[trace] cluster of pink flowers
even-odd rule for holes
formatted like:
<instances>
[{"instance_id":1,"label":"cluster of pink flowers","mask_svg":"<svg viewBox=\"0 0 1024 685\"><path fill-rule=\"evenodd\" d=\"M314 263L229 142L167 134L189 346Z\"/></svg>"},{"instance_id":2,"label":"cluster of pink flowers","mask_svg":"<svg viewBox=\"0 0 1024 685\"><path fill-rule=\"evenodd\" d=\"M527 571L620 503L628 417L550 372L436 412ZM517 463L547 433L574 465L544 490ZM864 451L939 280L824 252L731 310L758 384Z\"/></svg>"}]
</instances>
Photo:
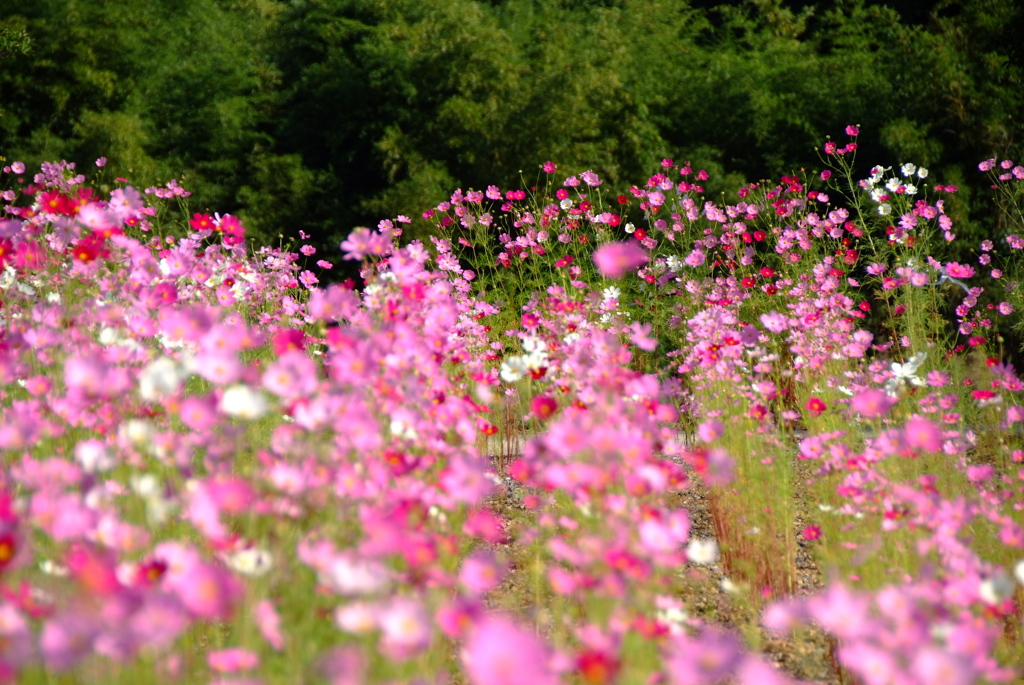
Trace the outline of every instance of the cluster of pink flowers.
<instances>
[{"instance_id":1,"label":"cluster of pink flowers","mask_svg":"<svg viewBox=\"0 0 1024 685\"><path fill-rule=\"evenodd\" d=\"M810 187L833 173L747 187L735 206L702 199L705 172L665 159L660 172L606 205L593 170L569 177L548 196L517 190L458 191L423 216L438 227L429 243L400 240L406 216L354 231L341 243L342 259L360 262L362 286L322 285L302 263L316 248L249 250L241 221L230 215L195 213L166 236L149 201L188 196L175 182L140 193L126 184L102 198L70 164L48 164L27 184L19 161L3 170L14 177L0 229L0 554L0 681L105 668L124 680L151 663L161 681L258 683L320 675L333 684L443 678L453 666L472 684L585 682L782 683L792 680L733 631L689 613L676 592L680 578L718 561L719 543L697 536L678 496L694 476L715 493L740 492L783 462L809 464L824 499L797 531L803 543L837 564L823 593L766 604L761 623L775 633L813 622L837 641L836 664L865 683L1008 682L1018 675L1003 656L1008 625L1021 626L1014 559L1024 545L1020 390L1017 371L993 357L964 377L960 350L985 350L992 317L1014 313L1009 302L984 310L976 266L932 259L927 235L948 231L941 204L892 190L906 206L897 232L877 246L865 221ZM955 322L967 345L947 350L911 317L939 294L961 296ZM498 612L493 601L514 586L532 587L533 606ZM751 468L732 446L744 441L776 450ZM511 274L529 288L518 301L495 287ZM848 165L857 147L829 145L826 155ZM725 571L740 552L721 539ZM978 530L999 541L999 551L979 547ZM890 314L882 327L866 319L874 306ZM884 568L885 583L866 582L867 568ZM978 264L987 266L996 247L986 240ZM495 505L497 495L514 504L521 517ZM533 565L514 563L526 549Z\"/></svg>"}]
</instances>

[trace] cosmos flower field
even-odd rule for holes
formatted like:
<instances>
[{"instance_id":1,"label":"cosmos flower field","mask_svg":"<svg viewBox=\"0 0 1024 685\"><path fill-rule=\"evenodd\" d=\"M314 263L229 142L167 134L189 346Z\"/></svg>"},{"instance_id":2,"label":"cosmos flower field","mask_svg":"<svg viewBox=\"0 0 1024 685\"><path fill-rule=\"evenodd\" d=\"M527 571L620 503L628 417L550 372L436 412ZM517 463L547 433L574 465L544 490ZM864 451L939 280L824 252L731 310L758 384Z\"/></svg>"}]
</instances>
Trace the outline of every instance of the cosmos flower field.
<instances>
[{"instance_id":1,"label":"cosmos flower field","mask_svg":"<svg viewBox=\"0 0 1024 685\"><path fill-rule=\"evenodd\" d=\"M593 171L567 173L546 162L535 186L460 190L413 220L402 215L352 232L333 255L318 254L303 232L285 247L253 248L238 217L182 211L190 192L175 182L141 191L122 178L104 185L66 162L4 167L0 255L0 681L33 683L180 683L774 684L805 678L764 646L816 634L828 647L825 681L928 684L1018 682L1023 675L1024 389L999 333L1018 324L1021 235L1005 231L971 247L972 262L942 259L957 230L944 205L958 190L910 162L856 176L856 126L841 143L824 143L821 170L740 188L736 205L705 198L706 172L666 159L657 173L616 197ZM1004 224L1019 228L1024 166L986 159ZM743 618L720 618L690 606L693 586L706 580ZM361 283L326 284L344 259L361 265ZM698 529L685 495L699 491L714 525ZM808 556L818 573L816 588L799 584L796 560Z\"/></svg>"}]
</instances>

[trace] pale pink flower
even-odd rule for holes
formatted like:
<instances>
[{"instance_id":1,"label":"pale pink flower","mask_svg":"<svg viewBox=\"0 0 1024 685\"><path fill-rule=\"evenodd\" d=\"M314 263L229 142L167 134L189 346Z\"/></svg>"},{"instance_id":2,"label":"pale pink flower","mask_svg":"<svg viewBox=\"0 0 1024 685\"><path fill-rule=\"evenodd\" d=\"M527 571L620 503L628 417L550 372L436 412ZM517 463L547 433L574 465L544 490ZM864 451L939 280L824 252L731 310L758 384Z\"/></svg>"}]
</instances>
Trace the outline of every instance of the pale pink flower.
<instances>
[{"instance_id":1,"label":"pale pink flower","mask_svg":"<svg viewBox=\"0 0 1024 685\"><path fill-rule=\"evenodd\" d=\"M382 631L381 650L392 659L405 660L410 659L428 647L432 632L430 617L421 603L408 597L396 597L384 608L379 617L379 625Z\"/></svg>"},{"instance_id":2,"label":"pale pink flower","mask_svg":"<svg viewBox=\"0 0 1024 685\"><path fill-rule=\"evenodd\" d=\"M268 600L262 600L256 606L254 612L254 617L261 634L264 638L275 650L279 651L284 648L284 639L280 629L280 618L272 603Z\"/></svg>"}]
</instances>

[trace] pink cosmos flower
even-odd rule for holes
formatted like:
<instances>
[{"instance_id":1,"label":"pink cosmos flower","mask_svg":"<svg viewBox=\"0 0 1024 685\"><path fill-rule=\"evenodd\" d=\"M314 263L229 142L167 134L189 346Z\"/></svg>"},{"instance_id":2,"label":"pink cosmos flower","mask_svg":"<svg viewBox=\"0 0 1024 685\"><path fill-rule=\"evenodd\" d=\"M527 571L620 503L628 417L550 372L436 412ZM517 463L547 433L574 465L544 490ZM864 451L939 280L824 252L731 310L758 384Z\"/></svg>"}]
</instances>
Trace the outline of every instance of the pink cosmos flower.
<instances>
[{"instance_id":1,"label":"pink cosmos flower","mask_svg":"<svg viewBox=\"0 0 1024 685\"><path fill-rule=\"evenodd\" d=\"M303 351L292 351L284 354L270 365L262 377L263 383L267 390L285 399L293 400L310 395L315 392L318 386L317 370L315 364Z\"/></svg>"},{"instance_id":2,"label":"pink cosmos flower","mask_svg":"<svg viewBox=\"0 0 1024 685\"><path fill-rule=\"evenodd\" d=\"M647 351L653 351L658 346L657 338L651 337L652 327L651 323L645 323L635 322L630 325L630 340L641 349Z\"/></svg>"},{"instance_id":3,"label":"pink cosmos flower","mask_svg":"<svg viewBox=\"0 0 1024 685\"><path fill-rule=\"evenodd\" d=\"M262 600L256 606L254 612L255 620L261 634L264 638L275 650L279 651L284 648L284 639L280 629L280 618L272 603L268 600Z\"/></svg>"},{"instance_id":4,"label":"pink cosmos flower","mask_svg":"<svg viewBox=\"0 0 1024 685\"><path fill-rule=\"evenodd\" d=\"M468 592L474 595L484 594L496 588L500 583L504 574L504 566L496 557L493 552L482 551L473 554L464 560L459 575L459 582Z\"/></svg>"},{"instance_id":5,"label":"pink cosmos flower","mask_svg":"<svg viewBox=\"0 0 1024 685\"><path fill-rule=\"evenodd\" d=\"M613 279L620 279L628 272L636 269L648 262L649 258L646 251L635 241L606 243L593 252L593 260L599 271L603 276Z\"/></svg>"},{"instance_id":6,"label":"pink cosmos flower","mask_svg":"<svg viewBox=\"0 0 1024 685\"><path fill-rule=\"evenodd\" d=\"M878 418L885 415L890 409L894 403L894 400L886 395L883 391L876 389L865 389L855 395L851 401L851 406L855 412L867 418Z\"/></svg>"},{"instance_id":7,"label":"pink cosmos flower","mask_svg":"<svg viewBox=\"0 0 1024 685\"><path fill-rule=\"evenodd\" d=\"M43 625L39 640L39 645L45 665L49 668L58 671L66 670L77 664L91 652L95 641L101 630L99 619L91 613L69 610L50 619Z\"/></svg>"},{"instance_id":8,"label":"pink cosmos flower","mask_svg":"<svg viewBox=\"0 0 1024 685\"><path fill-rule=\"evenodd\" d=\"M921 416L915 415L908 420L904 428L906 441L908 445L930 452L942 452L943 437L941 428L929 420Z\"/></svg>"},{"instance_id":9,"label":"pink cosmos flower","mask_svg":"<svg viewBox=\"0 0 1024 685\"><path fill-rule=\"evenodd\" d=\"M975 269L969 265L962 265L955 262L951 262L945 265L945 269L946 275L952 278L963 279L970 278L975 275Z\"/></svg>"},{"instance_id":10,"label":"pink cosmos flower","mask_svg":"<svg viewBox=\"0 0 1024 685\"><path fill-rule=\"evenodd\" d=\"M708 443L714 442L724 434L725 427L723 423L716 419L708 419L700 424L697 430L698 436L703 442Z\"/></svg>"},{"instance_id":11,"label":"pink cosmos flower","mask_svg":"<svg viewBox=\"0 0 1024 685\"><path fill-rule=\"evenodd\" d=\"M246 670L251 670L259 666L259 658L256 653L246 649L236 647L210 652L207 656L207 662L211 669L223 673L231 673Z\"/></svg>"},{"instance_id":12,"label":"pink cosmos flower","mask_svg":"<svg viewBox=\"0 0 1024 685\"><path fill-rule=\"evenodd\" d=\"M527 682L533 685L553 685L559 681L547 666L548 655L542 642L531 632L525 631L508 619L498 616L489 616L475 626L467 642L462 655L463 663L470 682L476 685L520 685Z\"/></svg>"},{"instance_id":13,"label":"pink cosmos flower","mask_svg":"<svg viewBox=\"0 0 1024 685\"><path fill-rule=\"evenodd\" d=\"M743 656L739 641L735 635L718 629L706 628L701 635L692 637L684 633L677 635L666 658L666 668L672 685L700 685L724 681L739 665Z\"/></svg>"},{"instance_id":14,"label":"pink cosmos flower","mask_svg":"<svg viewBox=\"0 0 1024 685\"><path fill-rule=\"evenodd\" d=\"M430 617L421 603L408 597L395 597L384 609L379 617L379 625L382 632L381 651L393 659L404 660L410 659L428 647L432 633Z\"/></svg>"},{"instance_id":15,"label":"pink cosmos flower","mask_svg":"<svg viewBox=\"0 0 1024 685\"><path fill-rule=\"evenodd\" d=\"M229 620L235 606L242 596L242 588L238 581L225 569L199 560L184 571L178 582L174 583L174 590L185 606L194 616L207 620Z\"/></svg>"}]
</instances>

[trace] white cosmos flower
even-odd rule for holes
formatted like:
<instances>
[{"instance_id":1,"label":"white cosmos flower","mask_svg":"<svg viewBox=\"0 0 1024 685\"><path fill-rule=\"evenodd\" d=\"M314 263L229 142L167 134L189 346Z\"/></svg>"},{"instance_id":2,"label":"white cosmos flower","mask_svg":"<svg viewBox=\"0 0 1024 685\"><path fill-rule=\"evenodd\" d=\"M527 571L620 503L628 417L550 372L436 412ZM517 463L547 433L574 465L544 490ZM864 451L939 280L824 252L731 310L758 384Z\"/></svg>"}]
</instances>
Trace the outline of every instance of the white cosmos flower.
<instances>
[{"instance_id":1,"label":"white cosmos flower","mask_svg":"<svg viewBox=\"0 0 1024 685\"><path fill-rule=\"evenodd\" d=\"M879 215L886 216L890 214L892 210L891 206L887 203L883 203L878 206L878 211Z\"/></svg>"},{"instance_id":2,"label":"white cosmos flower","mask_svg":"<svg viewBox=\"0 0 1024 685\"><path fill-rule=\"evenodd\" d=\"M615 299L619 299L621 295L621 291L618 287L614 286L609 286L604 289L603 294L603 299L608 300Z\"/></svg>"},{"instance_id":3,"label":"white cosmos flower","mask_svg":"<svg viewBox=\"0 0 1024 685\"><path fill-rule=\"evenodd\" d=\"M143 400L150 401L157 401L174 394L187 376L187 373L178 362L168 357L164 356L149 363L139 374L139 393Z\"/></svg>"},{"instance_id":4,"label":"white cosmos flower","mask_svg":"<svg viewBox=\"0 0 1024 685\"><path fill-rule=\"evenodd\" d=\"M928 169L923 167L919 167L917 171L917 176L921 179L925 179L928 175Z\"/></svg>"},{"instance_id":5,"label":"white cosmos flower","mask_svg":"<svg viewBox=\"0 0 1024 685\"><path fill-rule=\"evenodd\" d=\"M337 556L330 564L323 576L324 583L340 594L350 596L373 594L385 588L391 580L387 572L379 563L343 556Z\"/></svg>"},{"instance_id":6,"label":"white cosmos flower","mask_svg":"<svg viewBox=\"0 0 1024 685\"><path fill-rule=\"evenodd\" d=\"M529 368L524 357L513 355L505 359L502 363L500 369L500 376L503 381L511 383L521 380L529 370Z\"/></svg>"},{"instance_id":7,"label":"white cosmos flower","mask_svg":"<svg viewBox=\"0 0 1024 685\"><path fill-rule=\"evenodd\" d=\"M97 440L86 440L77 444L75 448L75 457L82 465L86 472L91 473L106 471L112 468L117 464L116 460L107 448L105 444Z\"/></svg>"},{"instance_id":8,"label":"white cosmos flower","mask_svg":"<svg viewBox=\"0 0 1024 685\"><path fill-rule=\"evenodd\" d=\"M547 350L547 345L540 339L533 337L528 337L522 340L523 349L528 353L538 352L542 353Z\"/></svg>"},{"instance_id":9,"label":"white cosmos flower","mask_svg":"<svg viewBox=\"0 0 1024 685\"><path fill-rule=\"evenodd\" d=\"M1020 585L1024 586L1024 559L1016 563L1014 567L1014 575Z\"/></svg>"},{"instance_id":10,"label":"white cosmos flower","mask_svg":"<svg viewBox=\"0 0 1024 685\"><path fill-rule=\"evenodd\" d=\"M1012 582L1006 574L1001 571L996 575L982 581L979 587L979 595L983 601L990 605L997 605L1014 596L1015 587Z\"/></svg>"},{"instance_id":11,"label":"white cosmos flower","mask_svg":"<svg viewBox=\"0 0 1024 685\"><path fill-rule=\"evenodd\" d=\"M910 163L906 163L901 166L901 172L903 176L907 177L912 176L915 172L917 168L914 164Z\"/></svg>"},{"instance_id":12,"label":"white cosmos flower","mask_svg":"<svg viewBox=\"0 0 1024 685\"><path fill-rule=\"evenodd\" d=\"M120 425L118 433L120 437L129 442L136 447L142 447L150 445L155 431L152 425L148 421L141 419L130 419Z\"/></svg>"},{"instance_id":13,"label":"white cosmos flower","mask_svg":"<svg viewBox=\"0 0 1024 685\"><path fill-rule=\"evenodd\" d=\"M922 387L926 384L924 380L917 376L917 371L928 355L925 351L914 355L903 364L893 362L891 365L891 371L895 375L886 382L885 387L887 394L894 395L897 389L909 383L918 387Z\"/></svg>"},{"instance_id":14,"label":"white cosmos flower","mask_svg":"<svg viewBox=\"0 0 1024 685\"><path fill-rule=\"evenodd\" d=\"M166 521L172 511L176 508L176 504L165 496L163 485L155 475L147 473L140 475L133 475L130 480L131 489L144 501L148 521L151 525L160 526Z\"/></svg>"},{"instance_id":15,"label":"white cosmos flower","mask_svg":"<svg viewBox=\"0 0 1024 685\"><path fill-rule=\"evenodd\" d=\"M273 567L273 556L268 550L253 547L230 554L225 555L224 559L227 565L240 574L253 577L263 576Z\"/></svg>"},{"instance_id":16,"label":"white cosmos flower","mask_svg":"<svg viewBox=\"0 0 1024 685\"><path fill-rule=\"evenodd\" d=\"M244 384L237 384L226 389L221 397L220 406L221 411L226 415L244 419L256 419L264 415L269 408L266 398L259 392Z\"/></svg>"},{"instance_id":17,"label":"white cosmos flower","mask_svg":"<svg viewBox=\"0 0 1024 685\"><path fill-rule=\"evenodd\" d=\"M714 564L718 557L718 544L712 539L692 539L687 546L687 554L688 558L692 563L702 565Z\"/></svg>"}]
</instances>

